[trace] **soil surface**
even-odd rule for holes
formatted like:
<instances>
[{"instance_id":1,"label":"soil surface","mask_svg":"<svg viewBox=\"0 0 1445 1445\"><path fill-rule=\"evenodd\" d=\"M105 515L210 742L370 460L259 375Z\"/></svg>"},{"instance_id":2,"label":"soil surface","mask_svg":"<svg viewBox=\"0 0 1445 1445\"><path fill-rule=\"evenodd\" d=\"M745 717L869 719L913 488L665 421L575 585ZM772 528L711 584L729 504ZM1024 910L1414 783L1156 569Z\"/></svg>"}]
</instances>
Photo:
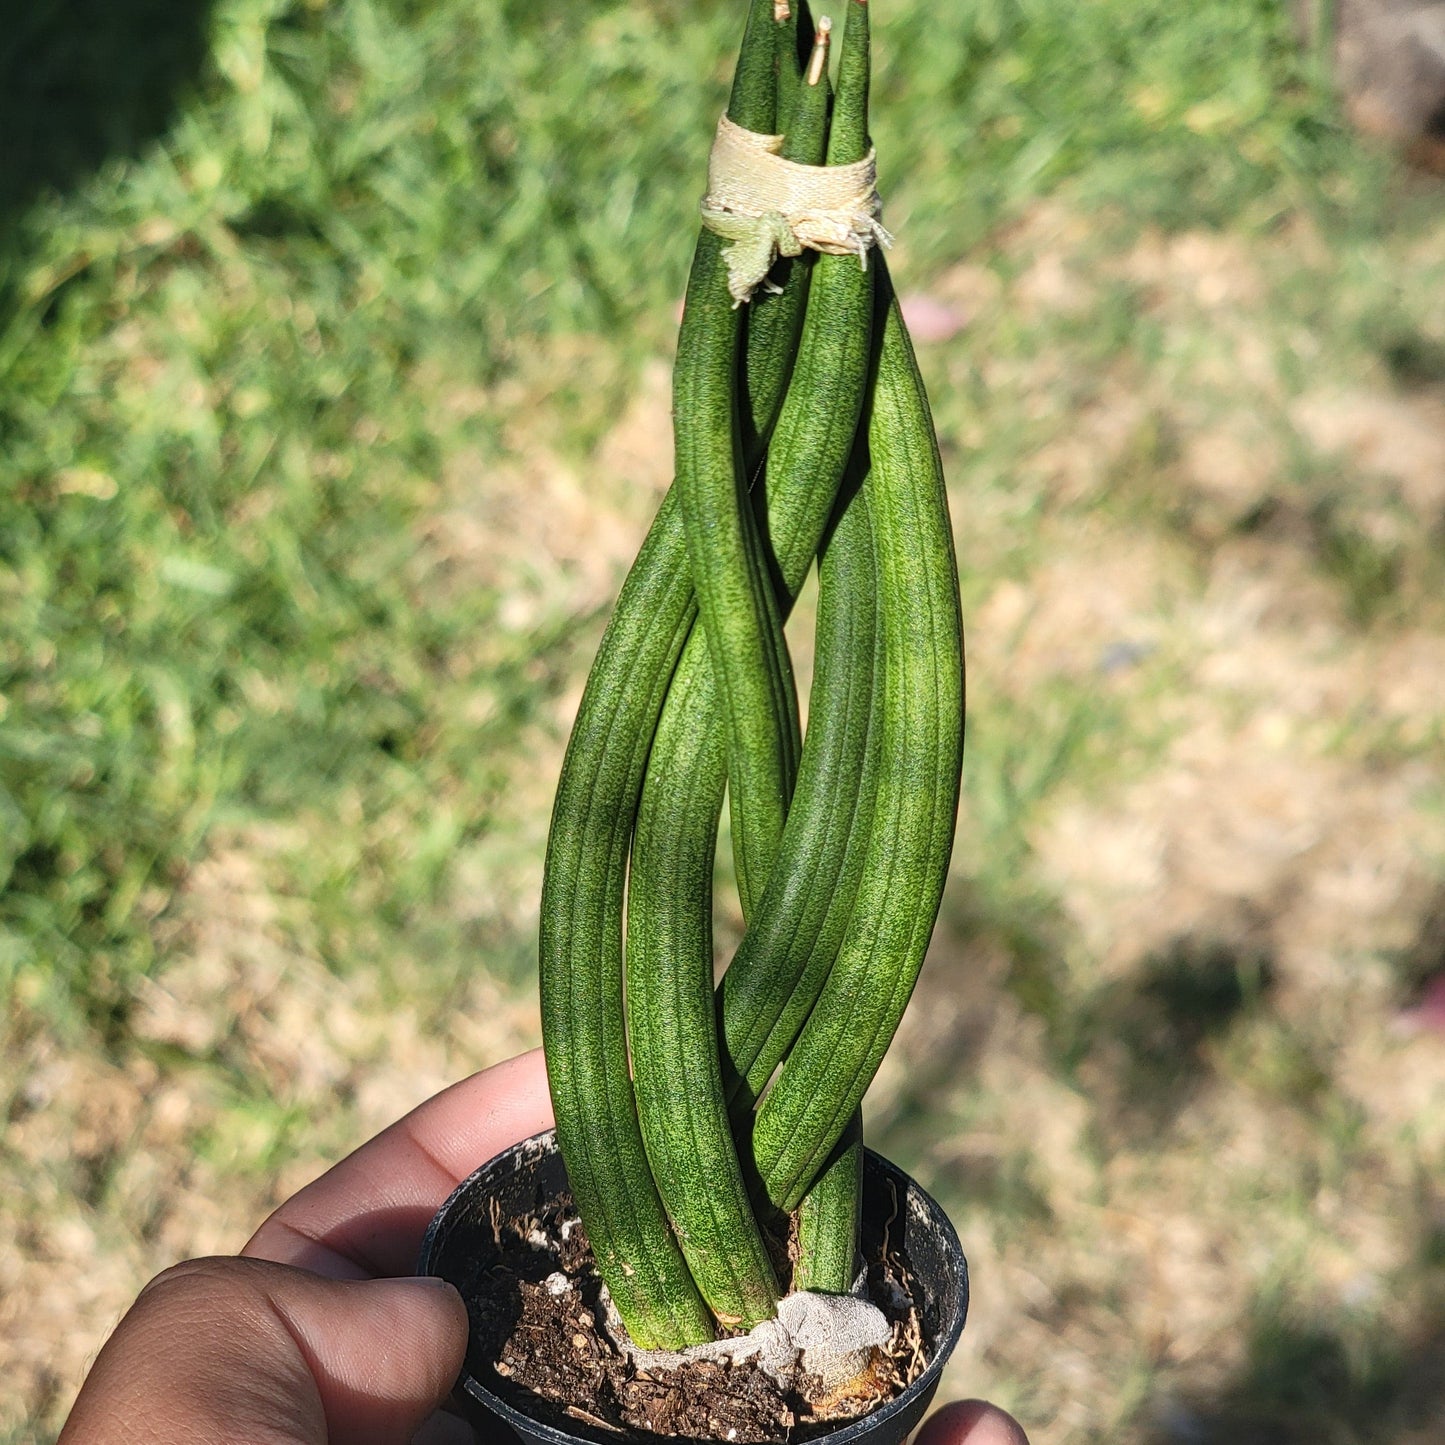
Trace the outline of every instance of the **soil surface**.
<instances>
[{"instance_id":1,"label":"soil surface","mask_svg":"<svg viewBox=\"0 0 1445 1445\"><path fill-rule=\"evenodd\" d=\"M738 1443L808 1438L839 1420L856 1417L902 1392L928 1363L907 1260L885 1244L881 1257L868 1261L868 1293L892 1324L892 1337L867 1377L845 1392L824 1393L817 1378L799 1370L793 1378L779 1382L753 1361L697 1360L670 1367L650 1366L628 1354L608 1306L590 1247L570 1196L563 1196L532 1213L493 1221L494 1249L478 1261L475 1275L463 1290L471 1317L473 1342L467 1368L498 1394L534 1418L574 1431L579 1423L604 1431L715 1439Z\"/></svg>"}]
</instances>

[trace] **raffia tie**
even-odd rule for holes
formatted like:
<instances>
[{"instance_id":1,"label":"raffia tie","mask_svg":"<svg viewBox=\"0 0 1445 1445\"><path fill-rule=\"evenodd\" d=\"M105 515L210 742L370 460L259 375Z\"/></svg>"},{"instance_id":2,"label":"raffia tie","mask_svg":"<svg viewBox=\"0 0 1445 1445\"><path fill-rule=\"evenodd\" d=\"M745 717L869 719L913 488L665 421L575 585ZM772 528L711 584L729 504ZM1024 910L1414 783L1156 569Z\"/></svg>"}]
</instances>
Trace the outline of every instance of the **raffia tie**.
<instances>
[{"instance_id":1,"label":"raffia tie","mask_svg":"<svg viewBox=\"0 0 1445 1445\"><path fill-rule=\"evenodd\" d=\"M893 239L880 223L881 204L876 187L876 156L872 150L862 162L836 166L812 166L789 161L778 154L784 137L758 133L739 127L725 115L720 120L709 162L708 191L701 204L702 224L731 243L723 253L735 306L749 301L778 256L797 256L804 248L835 255L857 255L866 268L868 250L875 245L890 246Z\"/></svg>"}]
</instances>

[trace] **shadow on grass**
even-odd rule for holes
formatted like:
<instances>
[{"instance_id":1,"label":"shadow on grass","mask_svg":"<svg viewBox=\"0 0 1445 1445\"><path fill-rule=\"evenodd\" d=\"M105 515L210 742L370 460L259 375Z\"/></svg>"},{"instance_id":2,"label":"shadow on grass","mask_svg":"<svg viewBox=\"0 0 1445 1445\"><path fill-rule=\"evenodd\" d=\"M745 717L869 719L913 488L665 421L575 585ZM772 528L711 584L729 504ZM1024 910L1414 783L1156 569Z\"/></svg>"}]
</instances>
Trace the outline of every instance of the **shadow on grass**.
<instances>
[{"instance_id":1,"label":"shadow on grass","mask_svg":"<svg viewBox=\"0 0 1445 1445\"><path fill-rule=\"evenodd\" d=\"M1177 1400L1161 1411L1145 1437L1147 1445L1368 1445L1417 1445L1445 1439L1445 1314L1437 1311L1400 1338L1352 1329L1348 1323L1309 1319L1264 1305L1250 1326L1246 1363L1235 1378L1214 1394Z\"/></svg>"},{"instance_id":2,"label":"shadow on grass","mask_svg":"<svg viewBox=\"0 0 1445 1445\"><path fill-rule=\"evenodd\" d=\"M0 41L0 137L4 137L4 164L0 166L0 235L43 193L70 190L110 158L135 155L170 124L178 98L196 79L204 62L211 0L35 0L9 8Z\"/></svg>"},{"instance_id":3,"label":"shadow on grass","mask_svg":"<svg viewBox=\"0 0 1445 1445\"><path fill-rule=\"evenodd\" d=\"M1239 1021L1267 1003L1275 971L1269 957L1246 943L1203 937L1183 937L1148 959L1134 976L1101 990L1082 1010L1076 1047L1080 1080L1098 1102L1105 1127L1134 1143L1146 1143L1166 1131L1214 1071L1208 1049Z\"/></svg>"},{"instance_id":4,"label":"shadow on grass","mask_svg":"<svg viewBox=\"0 0 1445 1445\"><path fill-rule=\"evenodd\" d=\"M1435 887L1421 918L1414 938L1406 948L1393 956L1394 973L1403 999L1414 1000L1429 982L1445 974L1445 882Z\"/></svg>"},{"instance_id":5,"label":"shadow on grass","mask_svg":"<svg viewBox=\"0 0 1445 1445\"><path fill-rule=\"evenodd\" d=\"M939 948L925 969L913 1007L930 1017L926 1047L920 1049L878 1129L877 1145L908 1159L920 1158L931 1147L939 1113L960 1079L973 1073L996 1021L998 1000L1005 995L1043 1025L1052 1071L1089 1097L1105 1141L1147 1147L1158 1141L1217 1072L1216 1048L1235 1030L1268 1010L1275 972L1272 960L1247 937L1184 935L1141 962L1127 977L1081 993L1071 983L1064 960L1064 928L1045 899L1015 900L1012 908L996 908L985 893L961 889L946 904L946 945ZM1031 1181L1027 1149L1002 1157L952 1152L946 1161L934 1161L931 1181L940 1189L1031 1216L1047 1211Z\"/></svg>"},{"instance_id":6,"label":"shadow on grass","mask_svg":"<svg viewBox=\"0 0 1445 1445\"><path fill-rule=\"evenodd\" d=\"M1402 332L1386 341L1381 348L1381 354L1393 380L1404 389L1429 389L1445 384L1445 345L1417 331L1410 330Z\"/></svg>"}]
</instances>

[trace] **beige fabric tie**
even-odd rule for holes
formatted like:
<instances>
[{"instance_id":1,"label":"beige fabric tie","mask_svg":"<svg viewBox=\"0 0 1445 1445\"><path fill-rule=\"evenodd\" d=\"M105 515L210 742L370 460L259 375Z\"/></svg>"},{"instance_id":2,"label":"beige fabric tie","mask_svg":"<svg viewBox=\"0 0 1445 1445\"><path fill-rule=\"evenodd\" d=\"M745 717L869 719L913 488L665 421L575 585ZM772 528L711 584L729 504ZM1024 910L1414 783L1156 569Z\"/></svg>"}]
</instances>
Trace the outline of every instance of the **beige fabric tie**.
<instances>
[{"instance_id":1,"label":"beige fabric tie","mask_svg":"<svg viewBox=\"0 0 1445 1445\"><path fill-rule=\"evenodd\" d=\"M722 116L709 160L708 191L700 206L704 226L732 243L723 252L735 305L749 301L778 255L796 256L805 248L836 255L857 255L865 267L869 247L891 245L893 239L880 223L881 204L876 187L876 157L873 151L861 162L838 166L809 166L790 161L778 154L784 137L751 132Z\"/></svg>"}]
</instances>

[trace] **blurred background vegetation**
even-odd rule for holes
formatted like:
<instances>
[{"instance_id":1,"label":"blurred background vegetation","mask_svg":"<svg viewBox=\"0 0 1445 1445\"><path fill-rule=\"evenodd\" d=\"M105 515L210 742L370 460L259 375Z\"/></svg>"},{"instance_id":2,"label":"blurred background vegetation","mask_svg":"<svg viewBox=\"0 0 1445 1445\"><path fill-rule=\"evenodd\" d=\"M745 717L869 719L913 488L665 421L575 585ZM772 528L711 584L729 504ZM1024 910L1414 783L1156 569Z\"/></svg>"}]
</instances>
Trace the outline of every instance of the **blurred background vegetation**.
<instances>
[{"instance_id":1,"label":"blurred background vegetation","mask_svg":"<svg viewBox=\"0 0 1445 1445\"><path fill-rule=\"evenodd\" d=\"M535 904L550 795L573 708L612 596L670 473L667 368L707 148L741 21L737 0L609 0L565 10L498 0L46 0L0 42L0 801L0 986L5 992L0 1357L18 1392L0 1408L0 1440L53 1433L102 1336L144 1278L181 1254L236 1249L268 1205L445 1081L535 1041ZM958 1220L975 1269L975 1312L951 1384L1010 1404L1043 1441L1425 1442L1445 1427L1445 1045L1414 992L1445 964L1445 208L1440 187L1347 133L1325 75L1271 0L877 1L876 131L898 279L915 313L951 478L970 652L970 742L954 882L920 1000L873 1093L870 1136L939 1192ZM808 608L792 631L806 673ZM720 945L740 925L720 903Z\"/></svg>"}]
</instances>

